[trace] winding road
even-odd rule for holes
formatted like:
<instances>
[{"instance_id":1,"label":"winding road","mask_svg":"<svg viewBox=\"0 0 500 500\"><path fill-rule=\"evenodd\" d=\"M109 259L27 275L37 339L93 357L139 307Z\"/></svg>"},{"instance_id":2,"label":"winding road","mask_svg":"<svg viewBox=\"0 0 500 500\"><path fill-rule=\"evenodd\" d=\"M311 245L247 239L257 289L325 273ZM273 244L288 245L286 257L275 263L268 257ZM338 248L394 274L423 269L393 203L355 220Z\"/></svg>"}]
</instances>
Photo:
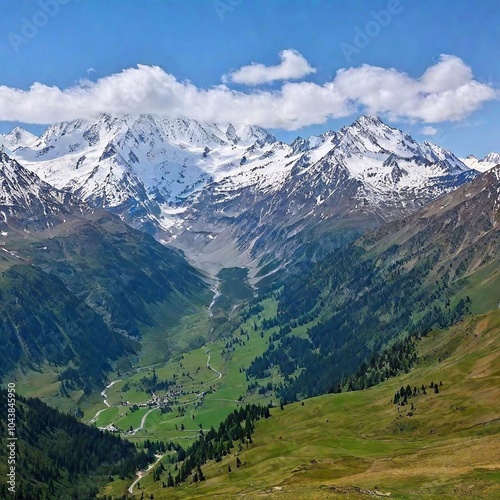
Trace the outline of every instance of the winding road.
<instances>
[{"instance_id":1,"label":"winding road","mask_svg":"<svg viewBox=\"0 0 500 500\"><path fill-rule=\"evenodd\" d=\"M215 369L209 364L211 355L209 354L208 353L208 358L207 360L206 367L213 371L218 375L216 378L209 382L210 383L211 383L216 380L218 380L222 377L222 373Z\"/></svg>"},{"instance_id":2,"label":"winding road","mask_svg":"<svg viewBox=\"0 0 500 500\"><path fill-rule=\"evenodd\" d=\"M155 455L158 459L145 470L137 471L135 480L128 489L129 493L133 495L133 490L136 484L159 462L164 455ZM151 412L158 408L152 408L142 417L140 426L132 431L129 435L133 435L144 428L145 423L148 416ZM209 383L218 380L222 377L222 373L217 370L210 365L211 356L209 352L208 355L206 367L213 371L217 374L217 377ZM193 439L189 436L180 436L174 439ZM196 398L190 402L192 402L199 398L201 394L198 394ZM194 431L184 431L187 432L194 432L199 433L199 429ZM202 429L206 432L208 432L208 429Z\"/></svg>"},{"instance_id":3,"label":"winding road","mask_svg":"<svg viewBox=\"0 0 500 500\"><path fill-rule=\"evenodd\" d=\"M144 425L149 414L153 412L155 410L159 408L157 407L153 407L155 408L151 408L148 412L147 411L144 415L141 420L140 426L128 434L131 435L135 435L138 431L143 430L144 426Z\"/></svg>"},{"instance_id":4,"label":"winding road","mask_svg":"<svg viewBox=\"0 0 500 500\"><path fill-rule=\"evenodd\" d=\"M98 410L92 419L88 421L88 424L93 424L97 421L101 413L114 406L112 406L108 403L106 391L111 387L123 379L117 379L110 382L100 394L102 397L105 408ZM154 455L158 459L145 470L137 471L135 480L128 489L129 494L133 494L133 490L136 485L154 466L158 464L161 459L165 455ZM155 407L148 410L142 417L139 427L127 434L130 435L134 435L138 432L144 429L147 418L153 411L159 408ZM208 359L207 357L206 367L213 371L218 376L208 383L211 383L222 378L222 373L220 372L210 365L211 354L207 351ZM185 436L180 436L175 439L192 439L191 437ZM189 403L197 400L202 395L199 393L194 400L186 402ZM216 297L215 295L213 302L214 304ZM234 400L225 400L229 402ZM195 430L194 432L199 432L199 430ZM135 371L137 372L141 370L140 369ZM217 290L215 294L217 296Z\"/></svg>"},{"instance_id":5,"label":"winding road","mask_svg":"<svg viewBox=\"0 0 500 500\"><path fill-rule=\"evenodd\" d=\"M154 455L157 459L154 463L150 464L146 470L141 470L136 473L136 478L135 480L128 489L128 493L133 494L133 490L135 486L142 478L148 472L156 465L158 464L158 462L166 455Z\"/></svg>"},{"instance_id":6,"label":"winding road","mask_svg":"<svg viewBox=\"0 0 500 500\"><path fill-rule=\"evenodd\" d=\"M106 391L111 387L123 379L117 379L110 382L100 394L103 398L103 402L106 407L97 411L93 418L86 423L90 424L96 423L101 413L114 406L112 406L108 403ZM218 375L216 378L207 383L211 383L222 378L222 373L217 370L210 365L211 354L207 352L208 356L206 366L208 368ZM135 434L139 431L144 429L145 422L149 414L156 409L156 407L151 409L142 417L141 421L140 426L132 431L131 435ZM200 394L194 400L186 402L189 403L194 401L200 397Z\"/></svg>"},{"instance_id":7,"label":"winding road","mask_svg":"<svg viewBox=\"0 0 500 500\"><path fill-rule=\"evenodd\" d=\"M108 409L109 408L105 408L96 412L96 413L92 419L87 422L89 425L94 423L97 422L98 419L101 413Z\"/></svg>"}]
</instances>

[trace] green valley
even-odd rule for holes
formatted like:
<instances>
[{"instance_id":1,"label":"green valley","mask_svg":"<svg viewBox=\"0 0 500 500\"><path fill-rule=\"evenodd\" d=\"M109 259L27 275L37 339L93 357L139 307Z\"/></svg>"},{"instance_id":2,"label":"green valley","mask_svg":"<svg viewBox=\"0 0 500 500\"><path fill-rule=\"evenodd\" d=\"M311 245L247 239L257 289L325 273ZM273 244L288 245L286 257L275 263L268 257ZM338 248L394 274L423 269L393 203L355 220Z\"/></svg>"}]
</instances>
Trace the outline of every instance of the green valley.
<instances>
[{"instance_id":1,"label":"green valley","mask_svg":"<svg viewBox=\"0 0 500 500\"><path fill-rule=\"evenodd\" d=\"M235 448L219 462L210 462L202 466L205 481L174 488L162 488L161 481L154 481L151 474L141 480L141 490L136 491L134 498L139 498L143 492L156 498L226 498L249 497L313 499L328 498L364 498L368 496L408 499L427 498L497 498L500 493L500 409L491 403L500 397L500 311L470 317L448 330L434 330L418 342L419 365L409 372L367 390L322 396L271 409L271 417L257 422L253 442L239 451ZM394 404L394 393L407 386L420 390L404 404ZM110 485L102 492L117 495L121 494L119 485ZM165 479L169 465L165 461L165 472L160 476ZM235 466L238 458L242 465Z\"/></svg>"}]
</instances>

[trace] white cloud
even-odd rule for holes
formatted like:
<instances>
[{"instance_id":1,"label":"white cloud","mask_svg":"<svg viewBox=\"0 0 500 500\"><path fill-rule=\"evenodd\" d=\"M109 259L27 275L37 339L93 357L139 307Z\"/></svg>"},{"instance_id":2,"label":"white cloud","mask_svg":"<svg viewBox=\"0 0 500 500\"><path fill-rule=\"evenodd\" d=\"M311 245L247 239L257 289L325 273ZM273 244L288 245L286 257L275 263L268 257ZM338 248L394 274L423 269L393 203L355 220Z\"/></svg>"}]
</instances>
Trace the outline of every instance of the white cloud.
<instances>
[{"instance_id":1,"label":"white cloud","mask_svg":"<svg viewBox=\"0 0 500 500\"><path fill-rule=\"evenodd\" d=\"M62 89L34 83L27 91L0 85L0 120L44 124L77 119L91 119L103 112L115 114L133 114L150 113L169 118L183 117L214 122L246 123L263 127L295 130L305 126L324 123L329 119L348 116L362 112L427 123L462 119L488 101L497 98L497 91L490 86L475 81L469 67L456 57L443 55L438 63L428 68L420 78L413 78L400 71L365 65L359 67L339 70L334 80L321 85L308 82L285 82L279 91L257 89L247 92L237 91L221 85L207 89L197 87L190 82L182 82L159 67L142 65L93 81L83 80L73 87Z\"/></svg>"},{"instance_id":2,"label":"white cloud","mask_svg":"<svg viewBox=\"0 0 500 500\"><path fill-rule=\"evenodd\" d=\"M386 114L395 119L403 118L431 123L460 120L479 108L484 103L498 97L498 94L491 86L474 81L471 69L457 56L442 55L437 63L426 70L420 78L416 79L394 69L387 69L366 65L356 68L339 70L334 81L340 92L370 114Z\"/></svg>"},{"instance_id":3,"label":"white cloud","mask_svg":"<svg viewBox=\"0 0 500 500\"><path fill-rule=\"evenodd\" d=\"M90 74L95 72L96 71L95 68L91 67L86 70L87 74L91 75Z\"/></svg>"},{"instance_id":4,"label":"white cloud","mask_svg":"<svg viewBox=\"0 0 500 500\"><path fill-rule=\"evenodd\" d=\"M325 122L330 116L346 116L353 112L331 83L323 86L307 83L286 83L280 91L256 91L249 93L238 92L223 85L202 90L189 82L181 82L158 67L140 65L110 76L99 79L94 83L87 80L65 90L36 83L27 91L0 86L0 120L15 121L44 124L81 118L92 118L103 112L115 114L131 114L150 113L170 118L183 117L214 122L241 122L270 128L297 129L306 125Z\"/></svg>"},{"instance_id":5,"label":"white cloud","mask_svg":"<svg viewBox=\"0 0 500 500\"><path fill-rule=\"evenodd\" d=\"M420 133L427 136L431 136L436 135L438 131L435 127L431 126L424 126L420 131Z\"/></svg>"},{"instance_id":6,"label":"white cloud","mask_svg":"<svg viewBox=\"0 0 500 500\"><path fill-rule=\"evenodd\" d=\"M243 67L223 77L224 83L232 82L247 85L257 85L271 82L279 80L285 80L300 79L311 73L315 73L316 69L310 66L306 59L297 51L292 49L282 50L280 54L281 64L274 66L268 66L258 63L253 63Z\"/></svg>"},{"instance_id":7,"label":"white cloud","mask_svg":"<svg viewBox=\"0 0 500 500\"><path fill-rule=\"evenodd\" d=\"M455 90L469 83L473 78L472 70L469 66L465 65L461 59L455 56L442 54L440 58L440 61L426 70L420 79L420 83L422 91L430 93L435 93L444 92L448 90Z\"/></svg>"}]
</instances>

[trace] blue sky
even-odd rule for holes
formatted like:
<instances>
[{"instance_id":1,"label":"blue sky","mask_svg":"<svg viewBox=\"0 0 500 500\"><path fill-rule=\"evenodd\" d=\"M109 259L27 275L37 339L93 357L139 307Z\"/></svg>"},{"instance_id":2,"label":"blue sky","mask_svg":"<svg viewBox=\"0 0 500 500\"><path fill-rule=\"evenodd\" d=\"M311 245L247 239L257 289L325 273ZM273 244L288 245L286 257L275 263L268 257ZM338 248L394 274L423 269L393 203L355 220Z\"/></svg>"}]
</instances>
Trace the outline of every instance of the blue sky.
<instances>
[{"instance_id":1,"label":"blue sky","mask_svg":"<svg viewBox=\"0 0 500 500\"><path fill-rule=\"evenodd\" d=\"M280 139L291 140L298 135L310 135L351 123L359 114L375 110L386 122L410 132L417 139L434 141L462 155L500 151L499 96L491 97L500 86L500 2L490 0L480 2L408 0L355 1L311 0L98 0L1 0L0 39L0 126L0 132L8 132L17 121L33 123L24 127L39 133L45 123L107 106L108 94L110 111L127 110L126 100L133 100L136 112L144 98L144 109L183 114L200 107L197 117L233 122L235 117L269 127ZM268 67L279 65L284 53L289 65L270 71ZM205 96L205 91L221 85L225 74L224 88ZM36 82L45 85L35 92L25 93ZM341 69L355 68L337 80L337 72ZM262 64L242 71L237 71L253 62ZM429 101L427 94L437 92L436 101ZM52 85L64 92L60 96L51 89ZM340 92L339 103L329 103ZM137 93L138 85L150 90ZM388 92L390 103L381 95ZM156 72L147 66L159 66ZM424 86L421 77L427 71Z\"/></svg>"}]
</instances>

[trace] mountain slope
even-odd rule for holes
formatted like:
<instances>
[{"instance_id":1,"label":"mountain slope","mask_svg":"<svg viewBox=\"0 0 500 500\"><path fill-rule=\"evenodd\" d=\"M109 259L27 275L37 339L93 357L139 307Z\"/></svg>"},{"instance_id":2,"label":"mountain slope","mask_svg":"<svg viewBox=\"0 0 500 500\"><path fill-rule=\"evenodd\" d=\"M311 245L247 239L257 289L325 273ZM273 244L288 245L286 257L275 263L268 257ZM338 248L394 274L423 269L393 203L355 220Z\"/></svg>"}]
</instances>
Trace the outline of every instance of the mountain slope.
<instances>
[{"instance_id":1,"label":"mountain slope","mask_svg":"<svg viewBox=\"0 0 500 500\"><path fill-rule=\"evenodd\" d=\"M136 340L152 329L162 330L164 352L157 353L160 358L170 356L169 331L183 316L209 304L211 293L203 276L188 264L180 253L162 245L151 237L124 224L118 217L103 210L92 209L69 193L60 191L50 186L1 152L0 210L4 217L0 225L0 287L2 318L0 333L3 360L0 377L17 368L24 370L40 369L45 363L67 368L60 380L70 379L79 387L89 389L94 385L101 385L113 362L119 358L136 353L138 348Z\"/></svg>"},{"instance_id":2,"label":"mountain slope","mask_svg":"<svg viewBox=\"0 0 500 500\"><path fill-rule=\"evenodd\" d=\"M429 143L420 144L399 130L389 127L375 117L361 117L349 127L307 139L299 138L290 145L279 142L264 130L243 125L215 124L184 120L164 120L153 116L121 117L103 115L93 123L78 121L51 126L32 146L16 149L16 159L57 188L70 191L94 206L110 209L135 226L145 228L162 240L181 248L191 260L214 272L227 265L248 265L258 267L261 258L269 255L286 259L312 239L319 242L327 231L343 228L358 231L409 214L439 196L454 189L477 175L450 152Z\"/></svg>"},{"instance_id":3,"label":"mountain slope","mask_svg":"<svg viewBox=\"0 0 500 500\"><path fill-rule=\"evenodd\" d=\"M234 189L228 194L223 191L226 181L210 185L198 198L193 207L196 214L193 225L176 239L175 244L181 244L186 233L188 243L193 244L193 234L199 230L196 248L203 252L213 252L218 235L226 243L226 231L231 232L236 239L237 247L248 250L251 256L261 256L267 252L286 259L301 245L307 244L311 239L316 246L333 231L350 229L359 231L408 215L439 196L474 178L477 174L466 167L450 152L429 143L419 144L406 134L390 127L373 117L363 117L336 133L327 133L317 138L293 142L290 157L292 167L279 188L273 192L256 194L245 189Z\"/></svg>"},{"instance_id":4,"label":"mountain slope","mask_svg":"<svg viewBox=\"0 0 500 500\"><path fill-rule=\"evenodd\" d=\"M254 361L247 372L254 377L267 379L272 366L278 366L284 378L282 386L278 388L282 398L288 400L315 395L333 390L372 353L406 332L417 336L435 327L445 327L459 320L468 310L483 312L496 306L500 300L500 257L498 245L500 226L500 166L432 203L421 211L401 221L388 224L377 231L366 234L354 244L339 249L315 267L310 274L286 281L274 323L281 327L275 341L262 357ZM308 349L303 346L303 340L289 335L291 329L304 324L309 325L306 331Z\"/></svg>"},{"instance_id":5,"label":"mountain slope","mask_svg":"<svg viewBox=\"0 0 500 500\"><path fill-rule=\"evenodd\" d=\"M39 229L43 229L62 222L66 218L71 218L73 212L81 213L86 211L90 213L90 208L68 192L61 191L44 182L35 174L22 166L16 161L3 152L0 152L0 225L4 224L10 227Z\"/></svg>"},{"instance_id":6,"label":"mountain slope","mask_svg":"<svg viewBox=\"0 0 500 500\"><path fill-rule=\"evenodd\" d=\"M35 266L61 278L71 290L102 316L108 325L121 333L139 338L145 329L162 325L165 329L173 325L182 315L209 301L210 292L203 276L189 265L179 252L160 244L150 236L125 225L117 217L104 212L71 225L63 234L60 230L46 241L38 242L25 250L25 254Z\"/></svg>"},{"instance_id":7,"label":"mountain slope","mask_svg":"<svg viewBox=\"0 0 500 500\"><path fill-rule=\"evenodd\" d=\"M147 494L153 493L155 498L231 498L241 495L271 498L361 498L385 496L408 499L433 498L497 498L500 493L498 478L500 463L500 411L492 402L499 398L500 313L495 311L482 316L472 317L448 330L433 332L419 342L420 364L412 371L367 390L318 397L271 410L271 418L257 422L253 442L216 463L210 462L202 468L206 480L197 484L187 484L177 488L161 489L151 476L140 481ZM394 394L407 386L418 388L418 394L410 396L406 405L393 404ZM236 454L243 466L236 467ZM429 386L438 384L438 392Z\"/></svg>"},{"instance_id":8,"label":"mountain slope","mask_svg":"<svg viewBox=\"0 0 500 500\"><path fill-rule=\"evenodd\" d=\"M0 371L0 378L4 379L6 374L18 367L35 370L46 363L61 367L72 366L78 375L70 377L78 386L88 391L94 386L100 385L106 380L105 375L111 368L110 363L120 357L134 352L131 342L127 339L110 330L101 317L69 291L60 279L33 266L19 265L5 271L0 278L0 294L2 299L0 303L0 353L2 360ZM66 377L62 374L60 380L64 381Z\"/></svg>"}]
</instances>

